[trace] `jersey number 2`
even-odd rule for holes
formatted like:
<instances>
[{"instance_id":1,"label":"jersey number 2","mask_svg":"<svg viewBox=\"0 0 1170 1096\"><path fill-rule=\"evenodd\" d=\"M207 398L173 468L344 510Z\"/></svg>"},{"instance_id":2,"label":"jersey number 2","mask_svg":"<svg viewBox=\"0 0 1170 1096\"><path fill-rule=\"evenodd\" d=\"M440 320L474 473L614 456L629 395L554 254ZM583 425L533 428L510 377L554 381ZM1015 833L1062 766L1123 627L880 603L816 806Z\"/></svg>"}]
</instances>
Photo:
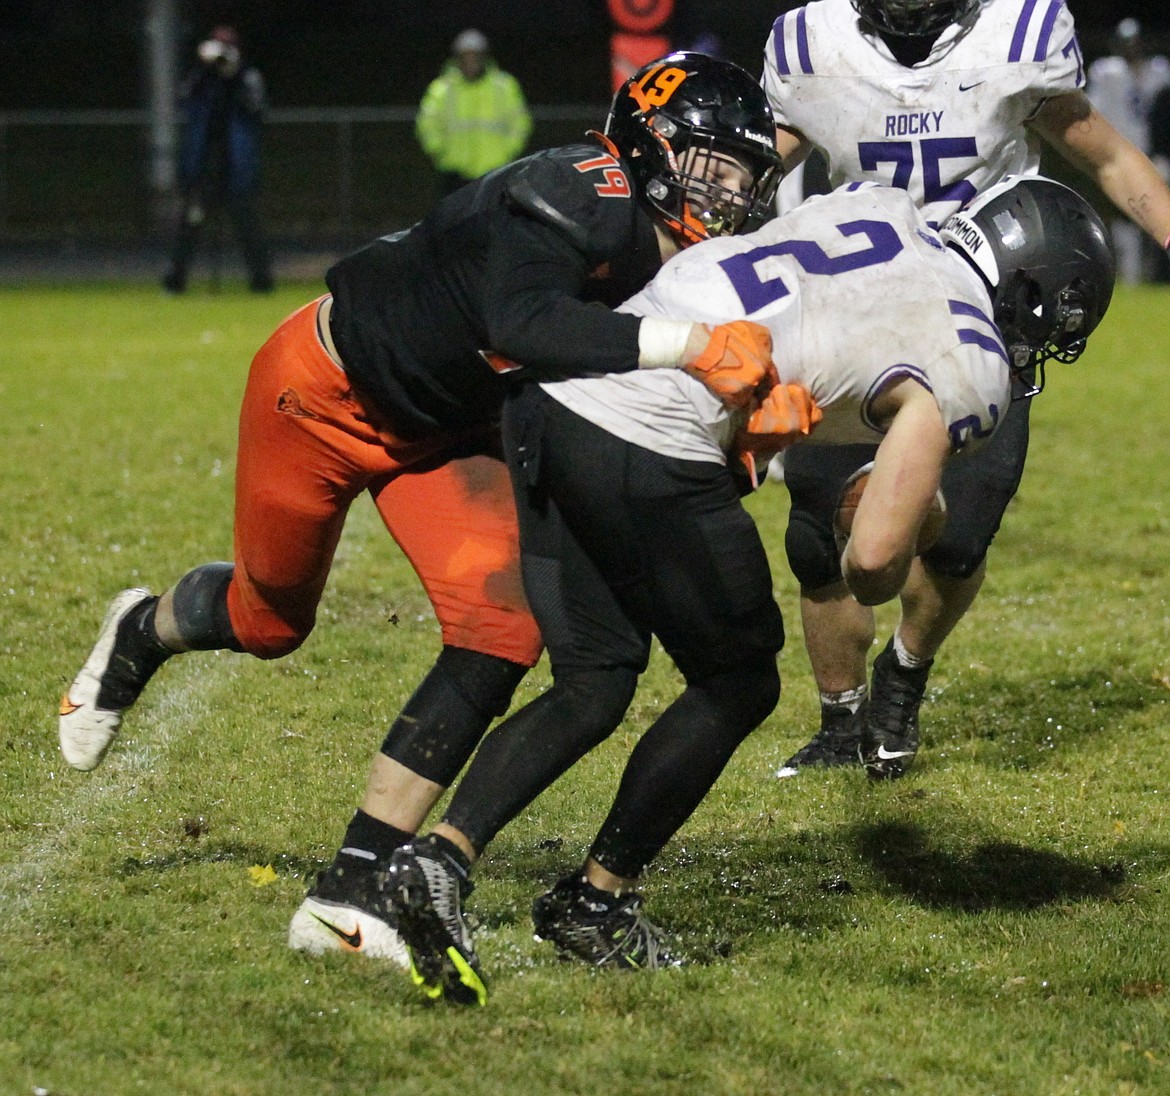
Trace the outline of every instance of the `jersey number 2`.
<instances>
[{"instance_id":1,"label":"jersey number 2","mask_svg":"<svg viewBox=\"0 0 1170 1096\"><path fill-rule=\"evenodd\" d=\"M789 295L790 291L779 276L762 278L756 264L773 257L790 255L806 273L814 275L835 275L888 262L904 249L896 231L888 222L864 219L836 225L837 230L845 237L862 235L868 239L869 246L856 251L830 256L817 242L810 240L789 240L759 247L723 260L719 264L730 280L748 315Z\"/></svg>"}]
</instances>

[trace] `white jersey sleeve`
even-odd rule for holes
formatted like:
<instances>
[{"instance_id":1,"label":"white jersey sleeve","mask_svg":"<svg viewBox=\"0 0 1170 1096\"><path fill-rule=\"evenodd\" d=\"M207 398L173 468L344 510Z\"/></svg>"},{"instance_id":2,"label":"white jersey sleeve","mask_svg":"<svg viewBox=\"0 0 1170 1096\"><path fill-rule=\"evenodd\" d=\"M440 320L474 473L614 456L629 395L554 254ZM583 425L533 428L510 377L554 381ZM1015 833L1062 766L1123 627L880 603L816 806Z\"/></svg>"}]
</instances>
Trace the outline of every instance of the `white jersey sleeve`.
<instances>
[{"instance_id":1,"label":"white jersey sleeve","mask_svg":"<svg viewBox=\"0 0 1170 1096\"><path fill-rule=\"evenodd\" d=\"M849 0L819 0L778 17L766 46L763 82L778 124L795 129L826 155L832 186L867 179L905 189L935 225L1007 174L1035 173L1039 167L1039 142L1026 125L1046 99L1084 87L1085 75L1072 17L1062 0L984 0L974 24L947 28L926 60L910 68L897 62L881 38L863 31Z\"/></svg>"},{"instance_id":2,"label":"white jersey sleeve","mask_svg":"<svg viewBox=\"0 0 1170 1096\"><path fill-rule=\"evenodd\" d=\"M622 306L638 314L717 323L746 318L768 326L781 379L807 386L825 415L810 439L812 443L880 442L884 426L873 415L873 402L884 385L907 376L932 391L957 452L990 436L1006 412L1010 398L1008 356L991 315L990 299L981 280L962 258L945 248L904 193L878 186L853 186L810 201L752 234L696 244L668 262L646 289ZM652 370L546 384L544 389L575 412L624 439L676 457L681 439L708 446L708 459L732 441L738 423L701 384L676 370Z\"/></svg>"}]
</instances>

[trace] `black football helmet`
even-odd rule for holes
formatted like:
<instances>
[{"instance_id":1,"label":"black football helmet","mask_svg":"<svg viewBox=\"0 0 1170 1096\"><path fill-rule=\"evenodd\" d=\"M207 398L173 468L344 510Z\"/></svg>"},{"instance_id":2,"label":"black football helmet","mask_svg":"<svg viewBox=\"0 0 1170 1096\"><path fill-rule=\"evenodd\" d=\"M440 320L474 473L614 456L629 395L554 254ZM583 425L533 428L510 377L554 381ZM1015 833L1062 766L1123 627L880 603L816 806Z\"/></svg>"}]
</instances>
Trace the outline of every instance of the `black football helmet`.
<instances>
[{"instance_id":1,"label":"black football helmet","mask_svg":"<svg viewBox=\"0 0 1170 1096\"><path fill-rule=\"evenodd\" d=\"M935 38L951 24L961 22L980 5L981 0L850 0L865 26L875 32L899 38Z\"/></svg>"},{"instance_id":2,"label":"black football helmet","mask_svg":"<svg viewBox=\"0 0 1170 1096\"><path fill-rule=\"evenodd\" d=\"M729 235L762 223L772 214L772 199L782 174L782 163L774 147L776 129L764 90L746 71L731 62L692 52L677 52L645 66L624 83L613 100L604 131L631 170L640 198L652 205L682 246L713 236ZM752 182L744 192L714 182L710 169L719 158L731 157L749 170Z\"/></svg>"},{"instance_id":3,"label":"black football helmet","mask_svg":"<svg viewBox=\"0 0 1170 1096\"><path fill-rule=\"evenodd\" d=\"M1034 396L1044 387L1044 363L1051 358L1067 364L1077 359L1108 309L1115 281L1115 259L1105 225L1091 205L1072 189L1041 176L1011 176L975 199L968 207L951 216L939 231L944 242L964 256L981 275L991 290L995 321L1003 336L1014 375L1027 385L1024 397Z\"/></svg>"}]
</instances>

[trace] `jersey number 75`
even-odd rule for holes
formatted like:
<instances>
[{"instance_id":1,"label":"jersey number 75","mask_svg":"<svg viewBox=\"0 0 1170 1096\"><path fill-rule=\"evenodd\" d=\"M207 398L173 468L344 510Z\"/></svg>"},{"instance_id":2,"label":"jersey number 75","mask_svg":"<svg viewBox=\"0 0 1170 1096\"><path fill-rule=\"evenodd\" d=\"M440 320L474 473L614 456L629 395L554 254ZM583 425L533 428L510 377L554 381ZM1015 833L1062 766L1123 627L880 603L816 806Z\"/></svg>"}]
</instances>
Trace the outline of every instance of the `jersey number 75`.
<instances>
[{"instance_id":1,"label":"jersey number 75","mask_svg":"<svg viewBox=\"0 0 1170 1096\"><path fill-rule=\"evenodd\" d=\"M889 185L908 191L912 190L911 184L915 168L920 165L922 181L922 203L951 202L964 205L976 196L976 188L965 178L945 186L942 181L942 161L959 158L970 162L978 161L978 149L975 137L925 138L918 141L876 141L858 142L858 152L860 165L864 171L876 172L880 164L894 164L894 170Z\"/></svg>"}]
</instances>

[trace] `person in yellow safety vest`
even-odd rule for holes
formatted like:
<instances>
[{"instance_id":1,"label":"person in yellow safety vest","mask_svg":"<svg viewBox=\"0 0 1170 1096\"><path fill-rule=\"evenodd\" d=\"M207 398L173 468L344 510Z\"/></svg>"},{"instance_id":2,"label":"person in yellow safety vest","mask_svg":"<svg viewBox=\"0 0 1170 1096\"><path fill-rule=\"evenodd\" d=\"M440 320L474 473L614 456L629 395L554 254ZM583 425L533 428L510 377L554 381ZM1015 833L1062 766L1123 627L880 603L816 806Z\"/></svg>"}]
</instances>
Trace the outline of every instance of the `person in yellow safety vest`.
<instances>
[{"instance_id":1,"label":"person in yellow safety vest","mask_svg":"<svg viewBox=\"0 0 1170 1096\"><path fill-rule=\"evenodd\" d=\"M519 83L490 57L488 39L478 30L466 29L456 37L451 47L452 59L427 89L422 99L416 121L416 133L423 148L436 167L443 195L517 158L524 149L533 124Z\"/></svg>"}]
</instances>

